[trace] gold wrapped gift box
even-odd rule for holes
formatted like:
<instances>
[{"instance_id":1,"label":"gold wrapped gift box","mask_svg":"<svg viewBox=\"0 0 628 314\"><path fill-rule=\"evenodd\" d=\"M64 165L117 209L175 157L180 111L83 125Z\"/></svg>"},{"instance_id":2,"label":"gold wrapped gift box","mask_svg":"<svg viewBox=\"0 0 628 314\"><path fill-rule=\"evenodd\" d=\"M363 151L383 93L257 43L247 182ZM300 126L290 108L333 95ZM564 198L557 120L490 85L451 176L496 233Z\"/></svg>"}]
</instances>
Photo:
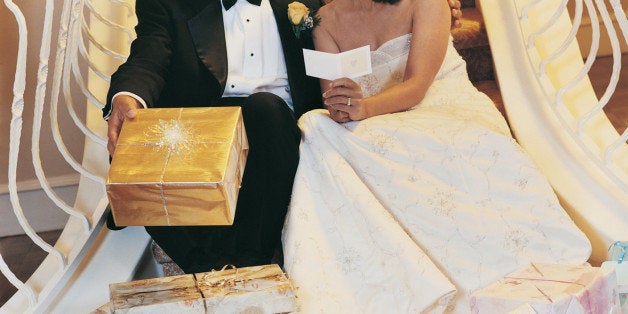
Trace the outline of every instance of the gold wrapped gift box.
<instances>
[{"instance_id":1,"label":"gold wrapped gift box","mask_svg":"<svg viewBox=\"0 0 628 314\"><path fill-rule=\"evenodd\" d=\"M201 225L232 225L238 193L248 152L248 145L240 107L210 107L206 108L155 108L138 110L136 118L124 122L113 157L106 184L107 192L115 222L120 226L178 226Z\"/></svg>"},{"instance_id":2,"label":"gold wrapped gift box","mask_svg":"<svg viewBox=\"0 0 628 314\"><path fill-rule=\"evenodd\" d=\"M273 264L193 274L141 280L110 285L110 308L112 313L179 313L183 312L190 313L284 313L296 311L296 305L294 291L290 282L277 264Z\"/></svg>"}]
</instances>

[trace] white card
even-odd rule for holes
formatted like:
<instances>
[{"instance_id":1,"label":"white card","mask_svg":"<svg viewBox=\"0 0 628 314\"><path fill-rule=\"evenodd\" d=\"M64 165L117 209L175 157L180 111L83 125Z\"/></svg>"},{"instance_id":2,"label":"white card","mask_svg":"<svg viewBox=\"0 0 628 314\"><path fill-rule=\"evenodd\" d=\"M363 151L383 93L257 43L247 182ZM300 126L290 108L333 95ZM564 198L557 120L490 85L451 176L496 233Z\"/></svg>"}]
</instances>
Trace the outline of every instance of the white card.
<instances>
[{"instance_id":1,"label":"white card","mask_svg":"<svg viewBox=\"0 0 628 314\"><path fill-rule=\"evenodd\" d=\"M369 45L339 53L329 53L306 49L303 50L306 72L307 75L328 80L332 80L344 77L355 78L372 72L371 68L370 47Z\"/></svg>"}]
</instances>

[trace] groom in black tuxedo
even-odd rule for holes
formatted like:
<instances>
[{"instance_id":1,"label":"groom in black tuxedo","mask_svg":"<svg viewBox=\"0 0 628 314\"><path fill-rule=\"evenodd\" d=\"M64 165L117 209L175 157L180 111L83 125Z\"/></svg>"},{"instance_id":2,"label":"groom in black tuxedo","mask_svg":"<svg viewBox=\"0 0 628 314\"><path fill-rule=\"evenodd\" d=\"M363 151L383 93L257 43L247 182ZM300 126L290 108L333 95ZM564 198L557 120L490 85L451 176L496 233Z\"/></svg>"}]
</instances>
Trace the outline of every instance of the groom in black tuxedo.
<instances>
[{"instance_id":1,"label":"groom in black tuxedo","mask_svg":"<svg viewBox=\"0 0 628 314\"><path fill-rule=\"evenodd\" d=\"M297 164L300 135L296 120L302 113L321 106L321 94L318 80L305 75L302 48L314 48L309 36L295 37L287 13L288 4L294 0L195 0L136 0L138 23L136 28L137 38L132 45L129 58L112 76L106 106L103 111L109 125L109 150L112 155L124 116L133 117L135 109L148 107L241 106L250 148L238 200L234 225L229 227L146 227L147 232L186 273L218 269L227 263L240 267L270 263L280 239L280 235L289 201ZM299 0L313 11L321 5L317 0Z\"/></svg>"},{"instance_id":2,"label":"groom in black tuxedo","mask_svg":"<svg viewBox=\"0 0 628 314\"><path fill-rule=\"evenodd\" d=\"M147 232L186 273L209 271L230 264L240 267L270 263L278 244L297 166L300 132L295 121L300 115L312 109L321 107L321 93L318 79L306 76L302 48L314 49L311 38L305 34L296 38L287 14L288 4L294 0L195 0L136 0L136 13L139 21L136 27L137 39L132 43L130 57L112 76L103 117L108 120L108 150L112 156L124 117L134 118L136 109L150 107L241 106L250 148L238 200L234 225L229 227L146 227ZM460 1L448 0L453 9L452 14L456 23L460 16ZM299 0L313 12L323 4L318 0Z\"/></svg>"}]
</instances>

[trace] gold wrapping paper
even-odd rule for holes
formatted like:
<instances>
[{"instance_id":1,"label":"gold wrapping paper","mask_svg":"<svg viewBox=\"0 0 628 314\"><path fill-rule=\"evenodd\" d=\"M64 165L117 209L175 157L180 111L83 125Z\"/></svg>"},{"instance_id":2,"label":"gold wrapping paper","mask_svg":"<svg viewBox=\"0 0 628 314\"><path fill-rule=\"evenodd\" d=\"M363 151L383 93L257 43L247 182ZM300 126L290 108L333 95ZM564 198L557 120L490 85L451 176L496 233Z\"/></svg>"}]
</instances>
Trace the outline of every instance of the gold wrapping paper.
<instances>
[{"instance_id":1,"label":"gold wrapping paper","mask_svg":"<svg viewBox=\"0 0 628 314\"><path fill-rule=\"evenodd\" d=\"M110 308L113 313L258 313L284 313L296 311L296 304L294 292L290 282L278 265L273 264L210 272L141 280L129 282L110 284Z\"/></svg>"},{"instance_id":2,"label":"gold wrapping paper","mask_svg":"<svg viewBox=\"0 0 628 314\"><path fill-rule=\"evenodd\" d=\"M235 212L235 206L248 151L248 144L242 120L241 107L211 107L207 108L159 108L139 110L135 119L126 121L123 125L107 178L107 192L116 224L122 226L175 226L198 225L232 225Z\"/></svg>"}]
</instances>

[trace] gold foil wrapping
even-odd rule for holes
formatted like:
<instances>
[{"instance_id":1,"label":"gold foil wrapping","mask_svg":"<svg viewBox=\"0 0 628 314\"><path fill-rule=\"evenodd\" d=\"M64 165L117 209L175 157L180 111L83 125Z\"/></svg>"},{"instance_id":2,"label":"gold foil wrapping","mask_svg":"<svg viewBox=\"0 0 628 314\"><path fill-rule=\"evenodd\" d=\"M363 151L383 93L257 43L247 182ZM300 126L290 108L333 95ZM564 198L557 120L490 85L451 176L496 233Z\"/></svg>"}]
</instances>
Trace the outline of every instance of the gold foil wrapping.
<instances>
[{"instance_id":1,"label":"gold foil wrapping","mask_svg":"<svg viewBox=\"0 0 628 314\"><path fill-rule=\"evenodd\" d=\"M248 145L240 107L211 107L207 108L159 108L139 110L136 118L124 122L110 168L107 180L107 192L115 221L118 226L178 226L201 225L232 225L235 212L235 206L248 151Z\"/></svg>"},{"instance_id":2,"label":"gold foil wrapping","mask_svg":"<svg viewBox=\"0 0 628 314\"><path fill-rule=\"evenodd\" d=\"M296 302L293 288L290 282L278 265L273 264L210 272L141 280L129 282L110 284L110 308L113 313L216 313L288 313L296 310Z\"/></svg>"}]
</instances>

